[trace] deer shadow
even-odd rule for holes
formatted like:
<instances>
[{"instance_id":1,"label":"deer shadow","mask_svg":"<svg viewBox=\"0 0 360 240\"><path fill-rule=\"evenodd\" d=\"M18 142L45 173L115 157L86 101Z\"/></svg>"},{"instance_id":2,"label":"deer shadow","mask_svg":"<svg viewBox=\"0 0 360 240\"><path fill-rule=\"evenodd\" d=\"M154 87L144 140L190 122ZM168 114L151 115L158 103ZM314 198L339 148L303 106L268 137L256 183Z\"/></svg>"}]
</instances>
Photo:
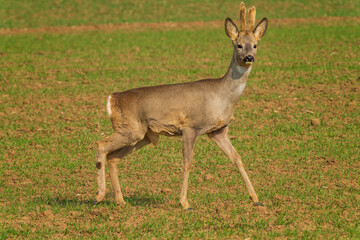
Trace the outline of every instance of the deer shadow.
<instances>
[{"instance_id":1,"label":"deer shadow","mask_svg":"<svg viewBox=\"0 0 360 240\"><path fill-rule=\"evenodd\" d=\"M68 197L68 196L59 196L51 198L41 197L33 200L36 202L42 204L46 204L52 206L59 206L64 207L85 205L90 206L97 206L95 205L104 206L116 206L115 198L109 196L107 200L102 201L104 202L97 203L95 198ZM135 193L130 196L124 197L125 202L131 206L144 206L155 207L163 203L165 196L161 194L151 194L147 193L141 194Z\"/></svg>"}]
</instances>

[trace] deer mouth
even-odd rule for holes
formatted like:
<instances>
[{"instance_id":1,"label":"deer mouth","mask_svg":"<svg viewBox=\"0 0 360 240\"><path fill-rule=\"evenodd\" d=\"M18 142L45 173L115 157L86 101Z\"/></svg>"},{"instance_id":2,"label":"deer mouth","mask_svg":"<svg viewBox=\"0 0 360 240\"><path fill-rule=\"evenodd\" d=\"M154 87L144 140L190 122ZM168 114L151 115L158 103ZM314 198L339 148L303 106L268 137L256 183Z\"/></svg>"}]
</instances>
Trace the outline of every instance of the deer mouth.
<instances>
[{"instance_id":1,"label":"deer mouth","mask_svg":"<svg viewBox=\"0 0 360 240\"><path fill-rule=\"evenodd\" d=\"M246 56L243 60L243 62L247 65L252 65L254 63L255 59L253 56L250 55Z\"/></svg>"}]
</instances>

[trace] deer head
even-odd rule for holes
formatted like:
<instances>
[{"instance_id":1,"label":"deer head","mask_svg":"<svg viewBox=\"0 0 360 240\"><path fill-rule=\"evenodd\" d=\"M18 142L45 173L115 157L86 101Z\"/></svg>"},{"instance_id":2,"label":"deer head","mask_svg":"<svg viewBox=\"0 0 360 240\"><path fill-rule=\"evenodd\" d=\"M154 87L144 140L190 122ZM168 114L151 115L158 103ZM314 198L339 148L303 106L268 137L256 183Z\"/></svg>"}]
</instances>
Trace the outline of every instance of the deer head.
<instances>
[{"instance_id":1,"label":"deer head","mask_svg":"<svg viewBox=\"0 0 360 240\"><path fill-rule=\"evenodd\" d=\"M250 67L255 60L257 51L257 42L265 35L267 28L268 22L267 18L263 18L254 29L255 23L256 10L254 6L250 7L248 10L248 20L246 24L246 9L243 1L240 6L240 21L241 31L239 31L237 27L233 21L229 17L225 21L225 31L228 36L232 41L234 47L233 56L233 60L236 65L244 67Z\"/></svg>"}]
</instances>

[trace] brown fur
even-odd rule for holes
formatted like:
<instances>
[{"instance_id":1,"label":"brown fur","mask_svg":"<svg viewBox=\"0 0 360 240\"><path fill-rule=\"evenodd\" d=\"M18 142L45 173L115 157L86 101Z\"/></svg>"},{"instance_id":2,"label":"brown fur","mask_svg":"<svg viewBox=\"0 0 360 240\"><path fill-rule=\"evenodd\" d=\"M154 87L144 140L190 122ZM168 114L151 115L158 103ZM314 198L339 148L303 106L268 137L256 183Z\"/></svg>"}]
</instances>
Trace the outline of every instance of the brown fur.
<instances>
[{"instance_id":1,"label":"brown fur","mask_svg":"<svg viewBox=\"0 0 360 240\"><path fill-rule=\"evenodd\" d=\"M120 160L129 154L151 143L157 144L160 135L171 136L182 136L183 148L183 178L180 196L180 202L183 208L191 207L187 200L188 179L192 161L194 144L200 135L206 134L215 142L237 167L246 185L250 197L254 203L258 204L258 197L247 175L240 157L231 143L227 134L229 124L232 120L236 106L251 70L251 66L246 62L249 56L255 59L257 50L254 46L263 36L266 31L267 19L262 20L253 32L246 30L245 19L246 8L242 2L241 9L241 33L230 18L225 19L225 29L226 33L232 41L233 47L233 54L229 69L223 77L216 79L207 79L186 83L138 88L122 92L114 93L110 96L108 108L114 131L111 135L98 142L97 165L97 172L98 192L95 199L99 202L104 201L106 188L105 179L105 161L107 157L110 172L110 176L115 192L115 199L118 204L125 204L119 183L117 165ZM248 10L251 17L255 17L255 7ZM249 27L256 20L250 19Z\"/></svg>"}]
</instances>

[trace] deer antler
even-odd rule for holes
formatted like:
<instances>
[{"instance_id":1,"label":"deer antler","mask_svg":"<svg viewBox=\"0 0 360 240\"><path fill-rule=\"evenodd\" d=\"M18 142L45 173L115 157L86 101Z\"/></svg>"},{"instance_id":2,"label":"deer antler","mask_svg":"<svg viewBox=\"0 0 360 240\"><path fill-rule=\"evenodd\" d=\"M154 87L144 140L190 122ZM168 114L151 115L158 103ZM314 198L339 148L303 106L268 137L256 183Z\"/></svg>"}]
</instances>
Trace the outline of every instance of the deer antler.
<instances>
[{"instance_id":1,"label":"deer antler","mask_svg":"<svg viewBox=\"0 0 360 240\"><path fill-rule=\"evenodd\" d=\"M255 24L256 10L254 6L253 6L248 9L248 22L247 27L249 31L252 31L255 26Z\"/></svg>"},{"instance_id":2,"label":"deer antler","mask_svg":"<svg viewBox=\"0 0 360 240\"><path fill-rule=\"evenodd\" d=\"M242 2L241 1L240 8L240 27L241 29L239 30L244 31L246 30L246 11L245 4Z\"/></svg>"},{"instance_id":3,"label":"deer antler","mask_svg":"<svg viewBox=\"0 0 360 240\"><path fill-rule=\"evenodd\" d=\"M255 25L256 10L254 6L250 7L248 10L248 20L246 24L246 8L244 3L242 2L241 1L240 8L240 23L241 31L252 31Z\"/></svg>"}]
</instances>

